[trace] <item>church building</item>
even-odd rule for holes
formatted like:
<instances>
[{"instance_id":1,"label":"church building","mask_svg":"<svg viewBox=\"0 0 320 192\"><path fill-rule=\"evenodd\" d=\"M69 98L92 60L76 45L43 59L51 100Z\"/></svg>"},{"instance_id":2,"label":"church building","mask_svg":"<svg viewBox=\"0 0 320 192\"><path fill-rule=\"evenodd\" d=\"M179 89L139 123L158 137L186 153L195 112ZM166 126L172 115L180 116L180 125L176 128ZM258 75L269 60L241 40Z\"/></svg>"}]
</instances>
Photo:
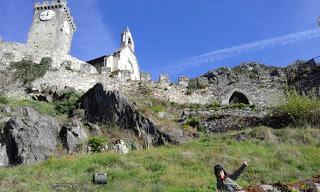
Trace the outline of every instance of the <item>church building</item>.
<instances>
[{"instance_id":1,"label":"church building","mask_svg":"<svg viewBox=\"0 0 320 192\"><path fill-rule=\"evenodd\" d=\"M136 55L135 54L135 46L134 41L132 37L132 35L128 27L126 27L126 28L121 34L121 39L120 48L115 52L111 55L103 56L93 60L89 61L88 62L96 67L98 71L103 72L103 70L108 70L111 74L112 77L116 77L126 79L136 80L140 80L140 76L139 67Z\"/></svg>"}]
</instances>

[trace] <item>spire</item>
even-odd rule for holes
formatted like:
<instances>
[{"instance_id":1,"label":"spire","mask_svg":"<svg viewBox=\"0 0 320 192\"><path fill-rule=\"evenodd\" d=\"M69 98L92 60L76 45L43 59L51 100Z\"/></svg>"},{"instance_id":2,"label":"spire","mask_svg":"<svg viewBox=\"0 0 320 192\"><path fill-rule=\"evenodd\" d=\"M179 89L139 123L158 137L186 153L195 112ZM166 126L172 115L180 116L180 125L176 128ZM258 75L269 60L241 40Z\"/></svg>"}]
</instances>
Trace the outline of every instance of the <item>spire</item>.
<instances>
[{"instance_id":1,"label":"spire","mask_svg":"<svg viewBox=\"0 0 320 192\"><path fill-rule=\"evenodd\" d=\"M129 28L128 26L126 27L125 28L121 35L121 47L129 47L134 53L134 42Z\"/></svg>"}]
</instances>

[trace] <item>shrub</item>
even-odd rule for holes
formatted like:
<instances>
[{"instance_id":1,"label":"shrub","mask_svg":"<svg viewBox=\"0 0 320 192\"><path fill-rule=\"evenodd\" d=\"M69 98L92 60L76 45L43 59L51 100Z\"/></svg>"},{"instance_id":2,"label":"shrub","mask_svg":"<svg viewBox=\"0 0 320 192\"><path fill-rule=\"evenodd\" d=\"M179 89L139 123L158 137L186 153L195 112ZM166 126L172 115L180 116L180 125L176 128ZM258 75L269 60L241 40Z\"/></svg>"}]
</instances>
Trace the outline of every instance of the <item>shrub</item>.
<instances>
[{"instance_id":1,"label":"shrub","mask_svg":"<svg viewBox=\"0 0 320 192\"><path fill-rule=\"evenodd\" d=\"M320 114L320 101L318 98L306 96L302 96L298 93L295 91L288 91L285 98L284 98L282 103L275 107L274 108L273 112L273 116L279 116L288 118L293 126L300 126L311 125L315 126L320 125L320 118L319 120Z\"/></svg>"},{"instance_id":2,"label":"shrub","mask_svg":"<svg viewBox=\"0 0 320 192\"><path fill-rule=\"evenodd\" d=\"M101 152L104 148L107 141L107 138L103 136L98 136L100 137L92 137L88 140L88 144L90 147L92 152L97 152L95 153Z\"/></svg>"},{"instance_id":3,"label":"shrub","mask_svg":"<svg viewBox=\"0 0 320 192\"><path fill-rule=\"evenodd\" d=\"M30 60L23 60L19 62L15 62L11 63L10 67L13 69L15 69L14 76L17 79L19 79L25 84L31 83L33 81L44 76L47 70L49 70L50 66L51 66L52 60L51 58L45 57L46 58L42 58L41 62L38 64Z\"/></svg>"},{"instance_id":4,"label":"shrub","mask_svg":"<svg viewBox=\"0 0 320 192\"><path fill-rule=\"evenodd\" d=\"M73 92L66 92L61 96L60 100L55 102L54 105L55 105L55 109L60 113L69 115L70 116L72 115L74 110L77 108L76 104L80 97L81 97L80 94Z\"/></svg>"},{"instance_id":5,"label":"shrub","mask_svg":"<svg viewBox=\"0 0 320 192\"><path fill-rule=\"evenodd\" d=\"M0 104L8 104L9 102L9 100L4 96L0 96Z\"/></svg>"},{"instance_id":6,"label":"shrub","mask_svg":"<svg viewBox=\"0 0 320 192\"><path fill-rule=\"evenodd\" d=\"M195 117L192 117L188 119L187 120L185 124L190 126L196 128L200 126L200 122L199 118L194 116Z\"/></svg>"}]
</instances>

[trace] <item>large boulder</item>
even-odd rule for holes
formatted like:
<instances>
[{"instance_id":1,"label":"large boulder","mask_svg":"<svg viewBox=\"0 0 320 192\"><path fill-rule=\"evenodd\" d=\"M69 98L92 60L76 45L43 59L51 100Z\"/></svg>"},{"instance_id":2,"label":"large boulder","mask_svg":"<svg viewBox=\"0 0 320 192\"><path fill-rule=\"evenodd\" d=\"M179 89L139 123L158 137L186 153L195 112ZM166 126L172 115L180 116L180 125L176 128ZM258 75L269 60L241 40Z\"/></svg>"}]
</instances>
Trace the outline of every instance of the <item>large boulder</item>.
<instances>
[{"instance_id":1,"label":"large boulder","mask_svg":"<svg viewBox=\"0 0 320 192\"><path fill-rule=\"evenodd\" d=\"M80 152L84 150L85 148L85 146L84 145L88 138L88 135L85 130L81 125L81 124L80 120L76 118L72 118L70 121L63 126L59 134L59 137L63 145L64 149L66 149L69 153Z\"/></svg>"},{"instance_id":2,"label":"large boulder","mask_svg":"<svg viewBox=\"0 0 320 192\"><path fill-rule=\"evenodd\" d=\"M168 142L175 143L176 141L174 137L166 132L162 131L160 127L152 120L137 110L135 104L128 99L123 95L117 91L109 91L105 90L102 84L97 84L92 88L80 98L79 103L79 107L85 110L85 116L86 120L92 123L116 124L119 128L134 130L136 135L144 139L148 144L159 145L164 144Z\"/></svg>"},{"instance_id":3,"label":"large boulder","mask_svg":"<svg viewBox=\"0 0 320 192\"><path fill-rule=\"evenodd\" d=\"M30 108L21 108L21 116L15 116L10 119L6 124L3 131L2 140L2 145L5 146L9 165L27 164L31 164L36 163L40 161L45 160L49 157L54 155L58 143L56 139L60 130L59 122L54 118L49 116L45 116L41 115L32 109ZM6 163L6 158L2 149L1 154L3 163Z\"/></svg>"}]
</instances>

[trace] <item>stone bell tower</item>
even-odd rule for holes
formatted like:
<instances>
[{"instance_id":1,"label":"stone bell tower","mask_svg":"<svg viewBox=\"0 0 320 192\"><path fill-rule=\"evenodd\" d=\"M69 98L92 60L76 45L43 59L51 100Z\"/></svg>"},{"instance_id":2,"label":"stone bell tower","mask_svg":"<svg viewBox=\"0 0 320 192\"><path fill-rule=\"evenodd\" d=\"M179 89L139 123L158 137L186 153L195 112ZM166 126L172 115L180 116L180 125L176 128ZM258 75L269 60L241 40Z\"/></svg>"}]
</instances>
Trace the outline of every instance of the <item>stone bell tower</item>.
<instances>
[{"instance_id":1,"label":"stone bell tower","mask_svg":"<svg viewBox=\"0 0 320 192\"><path fill-rule=\"evenodd\" d=\"M135 49L134 41L132 37L132 35L128 27L126 27L126 28L121 34L121 48L128 47L130 48L133 53L134 53L134 47Z\"/></svg>"},{"instance_id":2,"label":"stone bell tower","mask_svg":"<svg viewBox=\"0 0 320 192\"><path fill-rule=\"evenodd\" d=\"M36 0L34 7L34 11L33 22L30 30L28 39L27 44L32 47L37 49L44 50L53 51L64 54L68 54L70 50L72 40L76 27L67 4L67 0Z\"/></svg>"}]
</instances>

